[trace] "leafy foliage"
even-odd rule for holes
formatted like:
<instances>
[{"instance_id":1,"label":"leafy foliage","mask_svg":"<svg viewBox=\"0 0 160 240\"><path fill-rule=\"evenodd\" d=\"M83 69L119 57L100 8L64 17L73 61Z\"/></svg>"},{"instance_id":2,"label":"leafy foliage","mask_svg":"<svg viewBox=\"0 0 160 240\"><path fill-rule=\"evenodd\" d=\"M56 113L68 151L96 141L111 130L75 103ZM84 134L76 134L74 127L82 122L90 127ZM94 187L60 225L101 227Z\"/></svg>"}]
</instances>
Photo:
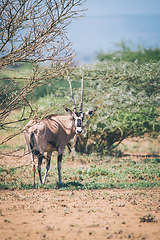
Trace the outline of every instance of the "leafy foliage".
<instances>
[{"instance_id":1,"label":"leafy foliage","mask_svg":"<svg viewBox=\"0 0 160 240\"><path fill-rule=\"evenodd\" d=\"M140 136L147 132L158 132L160 129L160 125L158 121L159 114L158 110L160 102L159 92L160 88L160 67L159 63L152 63L139 66L135 63L128 63L120 61L119 63L111 62L98 63L93 66L88 66L88 72L90 81L88 81L89 86L86 91L88 91L87 97L84 101L89 103L89 106L96 106L97 110L94 118L90 119L88 126L88 138L91 138L94 146L96 150L102 152L106 149L113 148L116 141L120 142L129 136Z\"/></svg>"},{"instance_id":2,"label":"leafy foliage","mask_svg":"<svg viewBox=\"0 0 160 240\"><path fill-rule=\"evenodd\" d=\"M160 62L156 63L152 62L139 65L137 63L127 62L105 61L107 62L98 62L94 64L85 65L80 68L75 69L70 72L70 76L72 80L73 90L76 102L78 107L80 100L80 89L82 73L84 71L84 111L96 109L95 115L90 118L85 118L84 127L84 132L78 139L76 147L76 150L80 152L88 152L86 153L97 152L103 154L110 151L118 145L124 138L135 136L143 136L144 133L156 133L160 132L159 114L160 98L159 94L160 86ZM36 109L36 117L42 118L48 114L52 113L61 114L65 114L63 105L72 109L72 104L69 86L66 75L53 79L40 90L35 92L34 96L39 98L32 107ZM24 110L22 110L22 115Z\"/></svg>"},{"instance_id":3,"label":"leafy foliage","mask_svg":"<svg viewBox=\"0 0 160 240\"><path fill-rule=\"evenodd\" d=\"M160 124L158 120L159 116L160 96L159 98L160 82L160 62L143 64L141 66L131 62L122 62L108 61L106 62L99 62L95 64L86 65L70 73L73 81L75 99L80 103L80 80L82 75L82 71L84 71L85 80L84 97L84 111L89 110L96 109L95 115L85 122L84 132L85 133L78 138L76 149L81 152L87 152L89 153L94 151L103 153L114 148L125 138L135 136L141 136L145 133L159 132L160 128ZM63 106L73 107L70 98L69 88L65 86L53 91L55 91L54 95L49 95L43 98L40 98L38 102L40 108L41 114L44 113L44 109L49 109L57 113L64 113Z\"/></svg>"}]
</instances>

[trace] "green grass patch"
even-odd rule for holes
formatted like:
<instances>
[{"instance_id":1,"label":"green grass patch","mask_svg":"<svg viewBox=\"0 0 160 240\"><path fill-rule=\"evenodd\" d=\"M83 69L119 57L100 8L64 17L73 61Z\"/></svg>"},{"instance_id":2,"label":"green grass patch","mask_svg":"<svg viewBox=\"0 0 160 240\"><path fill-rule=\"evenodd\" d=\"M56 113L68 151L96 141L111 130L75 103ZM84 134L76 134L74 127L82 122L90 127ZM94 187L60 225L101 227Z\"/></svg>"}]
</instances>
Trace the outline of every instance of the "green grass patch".
<instances>
[{"instance_id":1,"label":"green grass patch","mask_svg":"<svg viewBox=\"0 0 160 240\"><path fill-rule=\"evenodd\" d=\"M0 145L0 149L3 150L11 148L10 147L10 145L6 144L2 145Z\"/></svg>"},{"instance_id":2,"label":"green grass patch","mask_svg":"<svg viewBox=\"0 0 160 240\"><path fill-rule=\"evenodd\" d=\"M26 147L26 145L25 144L15 145L13 146L12 144L8 145L10 144L2 144L4 145L0 145L0 150L4 150L17 151L23 149L27 148Z\"/></svg>"},{"instance_id":3,"label":"green grass patch","mask_svg":"<svg viewBox=\"0 0 160 240\"><path fill-rule=\"evenodd\" d=\"M103 160L100 165L96 162L93 162L90 164L77 165L72 167L67 167L67 162L63 163L62 172L63 186L57 183L58 176L56 164L52 164L51 168L47 177L47 181L45 185L40 185L39 182L38 175L36 172L36 188L57 189L63 189L61 190L70 189L109 189L113 188L128 189L140 189L145 188L160 187L160 159L156 158L155 159L151 159L139 162L128 160L112 160L108 161ZM6 168L0 167L0 189L33 189L32 182L32 171L31 167L15 168ZM45 166L43 164L42 175L44 175L45 170Z\"/></svg>"}]
</instances>

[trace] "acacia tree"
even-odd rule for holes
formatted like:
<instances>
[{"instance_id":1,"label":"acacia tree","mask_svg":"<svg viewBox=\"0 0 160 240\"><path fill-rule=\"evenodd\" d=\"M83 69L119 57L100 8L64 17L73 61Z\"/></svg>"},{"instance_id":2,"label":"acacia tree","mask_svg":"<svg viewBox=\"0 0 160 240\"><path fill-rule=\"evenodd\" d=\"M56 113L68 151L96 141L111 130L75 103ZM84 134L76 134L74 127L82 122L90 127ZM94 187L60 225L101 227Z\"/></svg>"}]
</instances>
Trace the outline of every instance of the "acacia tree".
<instances>
[{"instance_id":1,"label":"acacia tree","mask_svg":"<svg viewBox=\"0 0 160 240\"><path fill-rule=\"evenodd\" d=\"M67 27L73 18L83 16L84 10L82 7L85 0L1 0L0 17L0 84L1 88L0 107L0 129L3 129L17 121L22 121L31 116L34 112L31 104L30 99L34 93L34 90L43 84L47 83L63 73L65 69L71 66L74 53L71 47L71 43L67 37ZM28 74L23 77L23 73L19 76L16 71L12 68L12 74L6 74L9 70L5 71L10 66L14 67L18 63L25 63L28 62L32 64L32 68ZM30 106L26 117L24 110L20 117L13 121L9 120L9 117L13 110L20 108L25 109L26 106ZM39 64L47 62L48 67L43 66Z\"/></svg>"}]
</instances>

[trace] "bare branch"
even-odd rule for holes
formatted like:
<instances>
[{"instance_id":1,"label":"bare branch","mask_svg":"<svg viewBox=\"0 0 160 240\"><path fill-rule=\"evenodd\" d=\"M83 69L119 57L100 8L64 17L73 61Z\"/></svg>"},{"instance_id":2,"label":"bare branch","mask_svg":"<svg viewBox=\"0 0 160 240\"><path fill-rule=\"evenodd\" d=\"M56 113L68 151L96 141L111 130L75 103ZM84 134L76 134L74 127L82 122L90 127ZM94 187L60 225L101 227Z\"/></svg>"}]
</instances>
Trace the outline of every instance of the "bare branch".
<instances>
[{"instance_id":1,"label":"bare branch","mask_svg":"<svg viewBox=\"0 0 160 240\"><path fill-rule=\"evenodd\" d=\"M69 45L68 41L65 35L66 31L66 28L71 21L75 17L82 16L83 11L75 9L85 1L79 0L66 0L62 1L58 0L37 0L33 1L29 0L19 1L12 0L7 2L2 0L2 4L0 26L0 49L2 56L0 59L0 67L5 66L14 62L25 60L32 61L45 61L49 59L55 61L54 57L66 51ZM67 54L64 58L68 59ZM46 51L49 47L50 51Z\"/></svg>"},{"instance_id":2,"label":"bare branch","mask_svg":"<svg viewBox=\"0 0 160 240\"><path fill-rule=\"evenodd\" d=\"M18 123L22 122L32 117L37 113L32 104L31 100L35 93L35 91L38 87L51 82L56 78L61 75L72 66L74 53L72 46L67 36L67 27L74 18L83 16L84 10L82 6L85 0L19 0L1 0L0 16L0 85L1 89L0 104L0 130L12 127L15 125L20 128L15 133L3 140L0 144L6 143L10 139L20 133L22 126L18 126ZM15 69L16 64L22 64L25 63L30 63L30 71L25 74L24 73L20 73ZM18 109L22 109L21 114L15 118L12 118L13 113Z\"/></svg>"}]
</instances>

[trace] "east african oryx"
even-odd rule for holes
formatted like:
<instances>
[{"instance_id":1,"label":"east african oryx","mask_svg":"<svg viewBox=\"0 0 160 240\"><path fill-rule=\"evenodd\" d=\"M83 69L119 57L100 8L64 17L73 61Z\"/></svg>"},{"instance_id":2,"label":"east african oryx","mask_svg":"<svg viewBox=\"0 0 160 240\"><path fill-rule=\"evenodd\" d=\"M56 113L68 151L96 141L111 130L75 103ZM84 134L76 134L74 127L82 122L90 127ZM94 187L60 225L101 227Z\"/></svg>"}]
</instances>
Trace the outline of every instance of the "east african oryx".
<instances>
[{"instance_id":1,"label":"east african oryx","mask_svg":"<svg viewBox=\"0 0 160 240\"><path fill-rule=\"evenodd\" d=\"M58 171L59 183L62 184L61 175L61 165L62 155L65 147L68 143L74 136L76 134L82 133L83 122L84 116L88 115L92 116L95 111L87 111L86 113L82 113L83 101L83 77L82 75L81 88L81 97L80 110L78 113L77 111L72 89L71 81L69 75L68 76L69 84L73 103L74 107L74 113L68 107L64 107L66 111L70 115L51 115L47 116L41 120L30 120L28 124L24 127L24 135L27 147L33 166L33 184L35 187L35 163L34 159L36 155L38 158L38 163L37 168L39 176L40 184L45 183L47 174L50 167L50 163L52 151L58 151L58 161L57 159ZM45 175L43 181L41 177L41 166L43 158L47 159L46 160L46 168ZM47 152L47 157L45 157L44 152Z\"/></svg>"}]
</instances>

